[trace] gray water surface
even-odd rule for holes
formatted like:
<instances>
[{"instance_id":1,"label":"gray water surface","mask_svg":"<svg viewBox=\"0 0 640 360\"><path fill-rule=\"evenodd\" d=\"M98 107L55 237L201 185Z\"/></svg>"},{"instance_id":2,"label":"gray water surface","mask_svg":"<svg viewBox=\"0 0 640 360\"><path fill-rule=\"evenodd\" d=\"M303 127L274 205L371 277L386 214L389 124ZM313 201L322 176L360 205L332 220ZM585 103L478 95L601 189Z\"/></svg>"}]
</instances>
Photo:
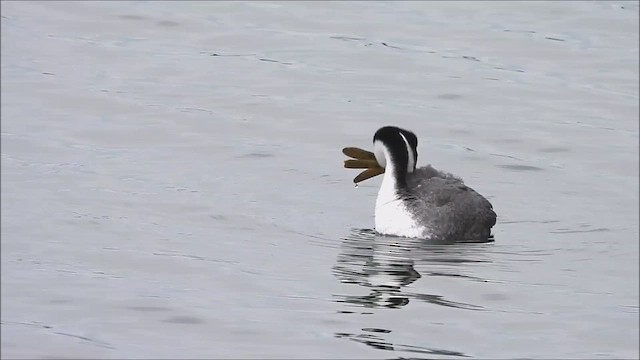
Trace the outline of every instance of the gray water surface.
<instances>
[{"instance_id":1,"label":"gray water surface","mask_svg":"<svg viewBox=\"0 0 640 360\"><path fill-rule=\"evenodd\" d=\"M2 223L2 358L639 358L638 207L638 2L28 2L6 1L2 2L1 87ZM491 201L498 215L494 243L445 245L376 235L372 230L374 205L380 177L353 187L355 172L342 168L344 146L370 147L374 131L389 123L409 129L419 135L419 163L454 173Z\"/></svg>"}]
</instances>

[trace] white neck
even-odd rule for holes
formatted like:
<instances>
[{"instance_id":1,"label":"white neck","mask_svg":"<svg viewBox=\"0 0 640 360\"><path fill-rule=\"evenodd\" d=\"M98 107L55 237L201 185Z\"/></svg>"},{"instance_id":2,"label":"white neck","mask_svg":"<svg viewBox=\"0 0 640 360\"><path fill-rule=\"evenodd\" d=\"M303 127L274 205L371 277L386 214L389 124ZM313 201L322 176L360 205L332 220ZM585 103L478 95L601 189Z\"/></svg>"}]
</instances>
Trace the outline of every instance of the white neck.
<instances>
[{"instance_id":1,"label":"white neck","mask_svg":"<svg viewBox=\"0 0 640 360\"><path fill-rule=\"evenodd\" d=\"M374 152L377 162L385 168L383 179L378 195L376 203L376 208L387 203L398 200L398 186L394 175L396 166L390 159L390 153L387 147L381 141L376 141L374 144Z\"/></svg>"},{"instance_id":2,"label":"white neck","mask_svg":"<svg viewBox=\"0 0 640 360\"><path fill-rule=\"evenodd\" d=\"M395 165L390 161L390 155L386 146L379 142L374 143L375 154L377 161L381 164L385 164L385 171L380 189L376 200L375 219L375 225L376 231L383 234L410 237L422 237L424 232L424 228L418 225L414 218L408 211L405 205L398 195L398 186L397 181L394 175Z\"/></svg>"}]
</instances>

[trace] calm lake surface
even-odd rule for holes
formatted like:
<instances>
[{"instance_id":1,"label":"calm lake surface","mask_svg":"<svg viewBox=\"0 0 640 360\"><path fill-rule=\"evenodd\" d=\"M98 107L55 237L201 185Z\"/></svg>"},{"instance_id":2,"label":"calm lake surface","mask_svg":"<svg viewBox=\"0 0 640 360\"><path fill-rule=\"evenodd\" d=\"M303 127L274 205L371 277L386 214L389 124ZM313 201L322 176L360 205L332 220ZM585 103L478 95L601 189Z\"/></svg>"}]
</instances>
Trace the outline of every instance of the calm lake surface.
<instances>
[{"instance_id":1,"label":"calm lake surface","mask_svg":"<svg viewBox=\"0 0 640 360\"><path fill-rule=\"evenodd\" d=\"M2 1L1 176L2 358L639 358L638 100L638 2L32 2ZM342 168L344 146L371 148L372 133L385 124L412 129L419 136L419 163L454 173L491 201L498 215L494 243L441 245L377 235L372 231L374 204L381 177L353 186L355 171Z\"/></svg>"}]
</instances>

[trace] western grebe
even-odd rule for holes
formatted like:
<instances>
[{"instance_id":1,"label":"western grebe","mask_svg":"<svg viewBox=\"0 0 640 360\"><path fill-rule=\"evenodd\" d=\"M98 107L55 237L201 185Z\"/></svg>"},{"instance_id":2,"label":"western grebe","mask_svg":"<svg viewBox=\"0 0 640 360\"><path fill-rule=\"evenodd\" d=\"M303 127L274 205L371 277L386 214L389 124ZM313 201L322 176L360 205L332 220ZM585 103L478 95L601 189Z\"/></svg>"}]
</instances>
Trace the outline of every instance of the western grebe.
<instances>
[{"instance_id":1,"label":"western grebe","mask_svg":"<svg viewBox=\"0 0 640 360\"><path fill-rule=\"evenodd\" d=\"M393 126L386 126L379 129L373 137L374 153L354 147L343 148L343 154L353 158L344 161L345 168L366 169L354 179L355 184L383 173L384 177L376 200L375 215L375 230L381 234L446 241L488 241L492 239L491 228L496 224L496 215L490 202L480 194L464 184L461 179L451 174L439 171L428 165L424 167L416 168L418 143L416 135L410 131Z\"/></svg>"}]
</instances>

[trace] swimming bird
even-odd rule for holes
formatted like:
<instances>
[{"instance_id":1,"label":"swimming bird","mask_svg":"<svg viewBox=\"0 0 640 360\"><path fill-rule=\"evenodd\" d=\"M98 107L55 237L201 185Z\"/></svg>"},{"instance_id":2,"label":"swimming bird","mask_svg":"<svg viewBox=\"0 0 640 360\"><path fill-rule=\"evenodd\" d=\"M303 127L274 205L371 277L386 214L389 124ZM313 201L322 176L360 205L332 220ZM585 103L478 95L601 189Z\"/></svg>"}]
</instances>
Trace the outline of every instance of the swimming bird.
<instances>
[{"instance_id":1,"label":"swimming bird","mask_svg":"<svg viewBox=\"0 0 640 360\"><path fill-rule=\"evenodd\" d=\"M375 228L378 233L413 238L421 238L444 241L492 241L491 228L496 224L496 215L490 202L480 194L464 184L463 180L451 174L437 170L429 165L416 168L418 138L413 132L393 126L386 126L377 130L373 138L374 153L354 147L343 148L343 153L353 159L345 160L344 168L366 169L353 179L356 184L377 175L384 174L381 186L377 195L375 211Z\"/></svg>"}]
</instances>

